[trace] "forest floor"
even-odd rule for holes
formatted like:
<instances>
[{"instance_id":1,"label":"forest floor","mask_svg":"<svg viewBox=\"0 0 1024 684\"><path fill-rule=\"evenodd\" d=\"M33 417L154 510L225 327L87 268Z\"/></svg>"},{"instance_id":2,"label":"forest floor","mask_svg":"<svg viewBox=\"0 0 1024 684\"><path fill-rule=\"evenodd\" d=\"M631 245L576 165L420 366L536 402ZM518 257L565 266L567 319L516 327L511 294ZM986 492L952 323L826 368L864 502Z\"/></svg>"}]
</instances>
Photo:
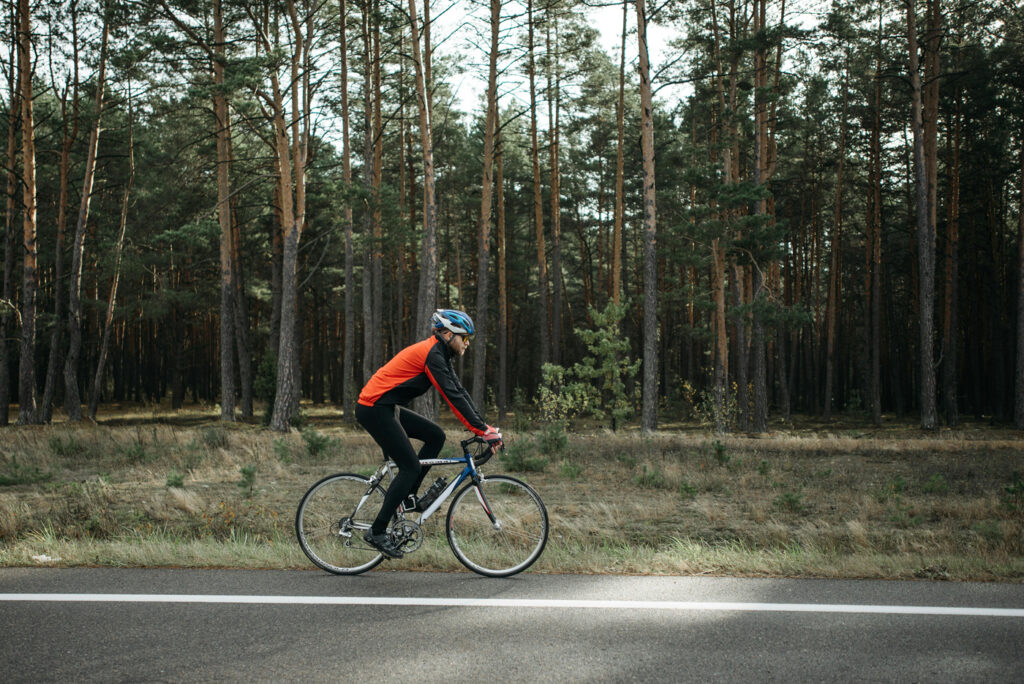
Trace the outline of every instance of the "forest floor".
<instances>
[{"instance_id":1,"label":"forest floor","mask_svg":"<svg viewBox=\"0 0 1024 684\"><path fill-rule=\"evenodd\" d=\"M828 424L807 420L759 436L715 435L695 424L669 424L649 438L632 429L614 432L590 426L532 428L527 418L509 420L506 455L483 466L484 473L513 472L539 490L552 516L552 538L534 571L550 572L1024 581L1024 440L1018 432L978 423L928 433L889 418L881 429L846 415ZM381 452L360 429L343 426L335 409L304 407L306 426L283 435L254 424L220 424L215 409L179 411L127 406L100 416L100 423L0 428L0 566L71 565L280 568L313 568L294 542L293 511L305 490L322 476L337 471L372 472ZM391 567L428 570L462 569L445 545L441 515L426 524L425 546ZM463 433L447 422L449 453Z\"/></svg>"}]
</instances>

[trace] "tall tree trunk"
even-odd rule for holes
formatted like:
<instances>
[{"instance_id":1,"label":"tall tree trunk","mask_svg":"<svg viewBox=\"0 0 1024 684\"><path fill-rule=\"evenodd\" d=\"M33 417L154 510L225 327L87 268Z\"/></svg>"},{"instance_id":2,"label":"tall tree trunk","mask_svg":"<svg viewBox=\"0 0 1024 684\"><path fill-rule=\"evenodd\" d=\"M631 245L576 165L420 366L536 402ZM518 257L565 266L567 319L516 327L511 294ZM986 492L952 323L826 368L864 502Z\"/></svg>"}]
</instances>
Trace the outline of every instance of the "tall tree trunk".
<instances>
[{"instance_id":1,"label":"tall tree trunk","mask_svg":"<svg viewBox=\"0 0 1024 684\"><path fill-rule=\"evenodd\" d=\"M713 238L711 245L711 285L714 308L712 319L714 333L713 368L713 380L714 432L724 433L728 427L727 403L728 395L728 339L726 311L726 254L727 232L723 231L722 236ZM713 37L713 57L715 64L715 85L717 93L717 119L713 132L713 148L723 147L722 171L722 182L728 184L732 182L733 175L732 162L732 147L723 143L718 136L727 134L730 125L727 120L725 90L724 86L726 77L722 55L722 48L717 11L717 0L712 0L711 6ZM715 205L716 216L725 224L728 220L728 211Z\"/></svg>"},{"instance_id":2,"label":"tall tree trunk","mask_svg":"<svg viewBox=\"0 0 1024 684\"><path fill-rule=\"evenodd\" d=\"M213 32L215 56L213 60L214 94L213 98L217 160L218 214L220 230L220 349L221 421L234 421L235 395L233 364L235 348L235 310L234 280L235 270L232 261L234 246L230 194L230 174L231 160L229 108L224 86L225 80L225 32L223 22L221 0L213 0ZM94 417L94 399L90 403L90 416Z\"/></svg>"},{"instance_id":3,"label":"tall tree trunk","mask_svg":"<svg viewBox=\"0 0 1024 684\"><path fill-rule=\"evenodd\" d=\"M611 263L612 261L611 300L617 305L621 302L621 273L622 241L624 218L624 97L625 85L625 62L628 12L628 0L623 0L623 13L620 52L619 87L616 116L617 120L617 141L614 220Z\"/></svg>"},{"instance_id":4,"label":"tall tree trunk","mask_svg":"<svg viewBox=\"0 0 1024 684\"><path fill-rule=\"evenodd\" d=\"M840 123L839 158L837 165L833 232L832 236L826 323L826 360L823 416L826 421L831 421L834 400L835 360L842 285L842 257L843 189L847 131L848 89L848 76L844 72L843 81L843 98L842 119Z\"/></svg>"},{"instance_id":5,"label":"tall tree trunk","mask_svg":"<svg viewBox=\"0 0 1024 684\"><path fill-rule=\"evenodd\" d=\"M12 283L16 247L14 221L16 213L15 204L15 194L17 186L17 177L15 171L17 155L17 129L20 107L17 75L17 53L16 40L10 44L8 78L8 92L10 97L8 113L8 130L6 154L6 188L4 226L4 263L2 275L2 300L0 300L0 426L9 425L10 395L10 386L8 326L13 307L14 290ZM17 20L13 6L11 8L10 21L12 31L15 30Z\"/></svg>"},{"instance_id":6,"label":"tall tree trunk","mask_svg":"<svg viewBox=\"0 0 1024 684\"><path fill-rule=\"evenodd\" d=\"M78 136L79 122L78 25L78 6L71 5L72 33L72 75L67 87L61 94L62 127L63 135L59 166L59 185L57 231L54 273L54 323L50 338L50 345L42 404L40 408L40 420L44 423L50 423L57 389L57 377L63 363L62 342L64 298L60 289L64 279L64 256L66 237L70 157L71 149ZM70 130L69 130L67 89L72 91Z\"/></svg>"},{"instance_id":7,"label":"tall tree trunk","mask_svg":"<svg viewBox=\"0 0 1024 684\"><path fill-rule=\"evenodd\" d=\"M373 198L374 125L374 109L380 106L379 98L375 97L373 86L373 66L372 13L370 0L364 0L361 21L363 57L364 128L363 149L363 186L366 198ZM372 279L372 258L373 246L372 241L374 208L370 199L364 201L362 221L363 248L362 259L362 289L361 306L363 329L362 382L366 383L377 368L373 351L379 331L374 329L373 318Z\"/></svg>"},{"instance_id":8,"label":"tall tree trunk","mask_svg":"<svg viewBox=\"0 0 1024 684\"><path fill-rule=\"evenodd\" d=\"M284 96L275 70L270 73L273 92L272 109L274 115L275 155L278 163L283 237L280 332L278 346L276 391L270 428L277 431L288 431L291 419L297 414L301 390L299 334L298 269L298 247L305 224L305 166L307 162L309 131L308 107L310 78L307 58L310 37L304 34L294 0L287 0L286 7L291 24L293 52L290 56L290 130L285 121ZM270 52L270 44L264 47Z\"/></svg>"},{"instance_id":9,"label":"tall tree trunk","mask_svg":"<svg viewBox=\"0 0 1024 684\"><path fill-rule=\"evenodd\" d=\"M89 396L88 417L95 423L99 401L102 393L103 380L111 333L113 326L113 316L116 302L127 222L130 193L133 185L135 174L133 125L133 111L130 79L128 85L128 150L129 174L122 202L119 231L115 251L115 263L104 322L101 344L91 391ZM231 315L229 311L222 311L221 315ZM228 364L230 369L232 359L228 356Z\"/></svg>"},{"instance_id":10,"label":"tall tree trunk","mask_svg":"<svg viewBox=\"0 0 1024 684\"><path fill-rule=\"evenodd\" d=\"M499 420L505 420L508 400L508 316L507 263L503 160L503 152L500 123L496 118L495 124L496 204L496 238L498 254L498 304L499 310L498 325L497 348L499 358L497 399Z\"/></svg>"},{"instance_id":11,"label":"tall tree trunk","mask_svg":"<svg viewBox=\"0 0 1024 684\"><path fill-rule=\"evenodd\" d=\"M557 13L546 22L547 78L549 134L550 194L550 217L552 248L551 279L552 285L552 310L551 361L557 365L561 365L562 327L562 278L561 255L560 210L560 171L559 167L560 123L560 73ZM552 41L551 32L554 28L554 38Z\"/></svg>"},{"instance_id":12,"label":"tall tree trunk","mask_svg":"<svg viewBox=\"0 0 1024 684\"><path fill-rule=\"evenodd\" d=\"M491 45L489 61L487 101L484 142L481 205L479 224L476 309L475 314L476 338L479 342L474 348L474 356L472 393L474 404L483 408L485 399L485 380L487 344L488 302L489 297L488 286L490 262L490 234L493 192L493 164L498 105L497 90L497 62L499 50L499 40L501 0L491 0Z\"/></svg>"},{"instance_id":13,"label":"tall tree trunk","mask_svg":"<svg viewBox=\"0 0 1024 684\"><path fill-rule=\"evenodd\" d=\"M241 228L237 216L237 204L232 209L232 236L233 250L232 265L234 272L234 305L233 309L235 320L234 328L241 387L241 410L243 419L251 419L253 415L253 382L252 349L249 336L249 317L244 272L241 257ZM236 202L237 197L232 199L232 203Z\"/></svg>"},{"instance_id":14,"label":"tall tree trunk","mask_svg":"<svg viewBox=\"0 0 1024 684\"><path fill-rule=\"evenodd\" d=\"M346 194L344 210L345 250L344 332L342 372L342 396L343 416L346 423L354 424L354 417L355 390L353 372L354 366L355 340L354 291L355 286L353 240L352 179L348 93L347 31L346 27L347 13L346 0L340 0L341 101L342 105L343 149L343 181Z\"/></svg>"},{"instance_id":15,"label":"tall tree trunk","mask_svg":"<svg viewBox=\"0 0 1024 684\"><path fill-rule=\"evenodd\" d=\"M957 373L958 359L958 288L959 272L958 263L960 192L961 105L959 92L956 97L955 110L950 134L952 151L949 172L949 191L947 214L947 237L945 247L945 276L943 330L943 391L945 420L949 427L959 426Z\"/></svg>"},{"instance_id":16,"label":"tall tree trunk","mask_svg":"<svg viewBox=\"0 0 1024 684\"><path fill-rule=\"evenodd\" d=\"M383 352L385 345L377 341L384 339L383 307L383 233L382 198L381 191L383 179L383 129L382 116L383 102L381 68L381 41L379 0L374 0L372 33L373 43L373 67L374 119L373 123L374 143L372 172L373 184L373 235L371 259L371 333L376 340L363 351L371 356L371 365L374 370L384 363Z\"/></svg>"},{"instance_id":17,"label":"tall tree trunk","mask_svg":"<svg viewBox=\"0 0 1024 684\"><path fill-rule=\"evenodd\" d=\"M438 261L437 246L437 217L433 147L429 101L429 93L427 87L428 78L425 74L423 56L421 52L416 0L409 0L413 60L414 62L422 151L424 166L424 227L420 265L419 291L417 304L416 331L417 336L428 329L429 320L436 306Z\"/></svg>"},{"instance_id":18,"label":"tall tree trunk","mask_svg":"<svg viewBox=\"0 0 1024 684\"><path fill-rule=\"evenodd\" d=\"M734 329L734 340L735 352L733 365L735 374L738 428L742 431L750 431L749 373L748 338L744 305L747 300L745 296L745 277L746 269L738 265L735 256L730 261L729 268L734 310L732 317Z\"/></svg>"},{"instance_id":19,"label":"tall tree trunk","mask_svg":"<svg viewBox=\"0 0 1024 684\"><path fill-rule=\"evenodd\" d=\"M527 0L528 22L528 68L530 84L531 146L531 157L533 173L533 203L538 275L538 300L539 356L541 367L551 360L550 340L550 304L548 294L548 280L543 217L543 208L537 125L536 70L534 56L534 29L533 0Z\"/></svg>"},{"instance_id":20,"label":"tall tree trunk","mask_svg":"<svg viewBox=\"0 0 1024 684\"><path fill-rule=\"evenodd\" d=\"M1024 210L1019 210L1018 215L1018 258L1017 305L1017 348L1014 419L1015 427L1020 430L1024 430ZM1024 208L1024 128L1021 132L1020 167L1020 205Z\"/></svg>"},{"instance_id":21,"label":"tall tree trunk","mask_svg":"<svg viewBox=\"0 0 1024 684\"><path fill-rule=\"evenodd\" d=\"M912 87L912 114L914 161L916 183L917 221L919 329L920 383L920 424L923 429L934 429L937 424L936 395L936 382L933 351L934 313L935 228L930 198L929 170L932 165L925 152L932 148L928 141L923 127L922 96L922 86L919 65L915 0L907 0L907 23L910 79Z\"/></svg>"},{"instance_id":22,"label":"tall tree trunk","mask_svg":"<svg viewBox=\"0 0 1024 684\"><path fill-rule=\"evenodd\" d=\"M36 221L37 217L36 194L36 181L32 81L33 74L31 50L31 21L29 0L18 0L19 20L18 41L22 126L23 247L22 330L19 378L19 424L37 423L35 375L35 327L36 321L35 302L38 279L37 266Z\"/></svg>"},{"instance_id":23,"label":"tall tree trunk","mask_svg":"<svg viewBox=\"0 0 1024 684\"><path fill-rule=\"evenodd\" d=\"M866 298L869 311L868 329L869 367L869 404L873 425L881 426L881 315L882 307L881 288L882 276L881 253L882 223L882 158L881 135L881 71L882 49L881 45L883 14L880 2L878 37L876 43L875 81L871 137L872 159L872 214L870 222L868 245L867 290L868 294Z\"/></svg>"},{"instance_id":24,"label":"tall tree trunk","mask_svg":"<svg viewBox=\"0 0 1024 684\"><path fill-rule=\"evenodd\" d=\"M69 421L79 421L83 418L78 382L78 373L82 339L81 298L84 244L95 172L101 123L109 32L109 22L104 16L99 67L97 73L94 113L96 118L91 130L85 166L80 204L72 250L72 266L69 281L69 301L68 314L69 348L64 364L65 408Z\"/></svg>"},{"instance_id":25,"label":"tall tree trunk","mask_svg":"<svg viewBox=\"0 0 1024 684\"><path fill-rule=\"evenodd\" d=\"M713 376L714 433L724 433L727 429L726 402L728 375L728 345L726 317L725 274L725 252L720 243L720 238L715 238L712 242L711 284L714 313L712 318L714 335Z\"/></svg>"},{"instance_id":26,"label":"tall tree trunk","mask_svg":"<svg viewBox=\"0 0 1024 684\"><path fill-rule=\"evenodd\" d=\"M644 234L643 242L644 274L644 289L642 427L646 433L657 429L659 396L658 379L658 336L657 305L658 293L656 235L656 203L653 110L648 51L645 0L637 0L637 7L641 108L641 144L643 164L643 176Z\"/></svg>"}]
</instances>

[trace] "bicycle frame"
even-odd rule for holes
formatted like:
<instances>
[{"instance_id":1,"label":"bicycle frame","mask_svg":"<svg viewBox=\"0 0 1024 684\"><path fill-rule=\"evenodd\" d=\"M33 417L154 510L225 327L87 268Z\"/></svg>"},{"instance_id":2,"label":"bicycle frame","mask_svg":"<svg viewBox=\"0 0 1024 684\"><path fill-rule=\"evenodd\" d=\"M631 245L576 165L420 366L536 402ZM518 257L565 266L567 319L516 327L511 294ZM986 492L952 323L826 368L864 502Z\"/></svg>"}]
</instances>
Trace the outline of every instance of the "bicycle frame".
<instances>
[{"instance_id":1,"label":"bicycle frame","mask_svg":"<svg viewBox=\"0 0 1024 684\"><path fill-rule=\"evenodd\" d=\"M458 488L468 478L478 485L480 479L480 475L476 461L477 457L472 454L469 447L474 444L486 444L480 437L476 436L460 442L463 453L462 457L452 458L421 459L420 464L424 466L446 466L464 464L463 470L454 478L421 515L418 522L421 524L431 517ZM357 509L361 507L369 496L372 489L380 483L386 475L393 478L393 472L397 467L394 462L389 460L381 466L371 479L371 488L359 503ZM492 523L497 524L489 506L481 490L477 486L476 495ZM489 459L491 454L486 451L480 461L481 465ZM401 505L396 514L400 515L405 512Z\"/></svg>"}]
</instances>

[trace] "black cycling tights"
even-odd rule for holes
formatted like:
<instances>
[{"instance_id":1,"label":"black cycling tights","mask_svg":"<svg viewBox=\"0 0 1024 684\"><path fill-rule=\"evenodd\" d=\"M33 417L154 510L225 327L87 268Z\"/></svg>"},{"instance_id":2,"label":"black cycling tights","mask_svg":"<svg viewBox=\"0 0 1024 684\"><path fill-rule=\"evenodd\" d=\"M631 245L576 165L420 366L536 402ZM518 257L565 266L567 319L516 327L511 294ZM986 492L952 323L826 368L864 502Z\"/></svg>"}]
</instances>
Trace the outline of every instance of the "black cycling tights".
<instances>
[{"instance_id":1,"label":"black cycling tights","mask_svg":"<svg viewBox=\"0 0 1024 684\"><path fill-rule=\"evenodd\" d=\"M417 491L429 469L420 465L420 460L437 458L445 442L445 433L438 425L409 409L389 405L367 406L357 404L355 414L357 421L374 439L382 449L386 458L394 459L399 471L386 492L382 508L372 526L373 534L380 534L385 531L388 523L401 502L409 495ZM418 454L414 450L409 438L420 440L423 444Z\"/></svg>"}]
</instances>

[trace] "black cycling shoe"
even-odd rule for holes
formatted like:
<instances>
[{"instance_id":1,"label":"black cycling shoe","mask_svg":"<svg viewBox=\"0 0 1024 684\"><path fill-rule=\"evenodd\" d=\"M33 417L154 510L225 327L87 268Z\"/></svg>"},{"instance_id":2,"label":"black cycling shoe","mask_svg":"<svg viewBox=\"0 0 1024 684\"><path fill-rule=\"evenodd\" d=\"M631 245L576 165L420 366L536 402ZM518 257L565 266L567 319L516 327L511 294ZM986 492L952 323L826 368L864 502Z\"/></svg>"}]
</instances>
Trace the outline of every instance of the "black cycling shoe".
<instances>
[{"instance_id":1,"label":"black cycling shoe","mask_svg":"<svg viewBox=\"0 0 1024 684\"><path fill-rule=\"evenodd\" d=\"M390 537L386 534L375 534L371 531L367 531L364 535L364 540L389 558L398 559L402 558L404 554L400 549L396 547Z\"/></svg>"}]
</instances>

